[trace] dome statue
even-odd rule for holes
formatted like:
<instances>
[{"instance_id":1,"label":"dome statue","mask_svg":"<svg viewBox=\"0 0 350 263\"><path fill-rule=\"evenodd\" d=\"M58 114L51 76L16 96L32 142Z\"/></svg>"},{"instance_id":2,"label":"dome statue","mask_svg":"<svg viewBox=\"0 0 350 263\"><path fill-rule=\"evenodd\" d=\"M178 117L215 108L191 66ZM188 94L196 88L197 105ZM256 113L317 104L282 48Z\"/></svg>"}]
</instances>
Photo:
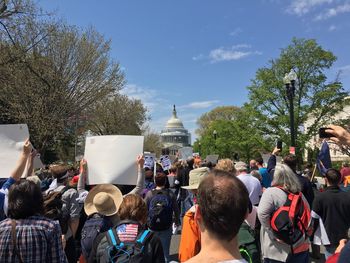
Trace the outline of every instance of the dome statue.
<instances>
[{"instance_id":1,"label":"dome statue","mask_svg":"<svg viewBox=\"0 0 350 263\"><path fill-rule=\"evenodd\" d=\"M166 129L178 128L183 129L184 127L182 122L177 116L176 108L174 104L173 108L172 117L168 120L166 125Z\"/></svg>"}]
</instances>

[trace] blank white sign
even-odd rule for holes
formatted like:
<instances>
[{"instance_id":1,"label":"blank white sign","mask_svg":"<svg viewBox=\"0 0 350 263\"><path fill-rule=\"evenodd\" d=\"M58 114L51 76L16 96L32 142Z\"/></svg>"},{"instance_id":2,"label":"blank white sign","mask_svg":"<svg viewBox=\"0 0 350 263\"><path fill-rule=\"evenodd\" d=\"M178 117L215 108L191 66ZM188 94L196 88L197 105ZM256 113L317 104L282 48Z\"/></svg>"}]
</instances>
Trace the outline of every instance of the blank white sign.
<instances>
[{"instance_id":1,"label":"blank white sign","mask_svg":"<svg viewBox=\"0 0 350 263\"><path fill-rule=\"evenodd\" d=\"M114 184L118 184L135 185L137 180L137 156L143 153L143 148L144 136L113 135L108 136L94 136L86 138L84 159L86 159L88 167L88 184L92 185L109 183Z\"/></svg>"},{"instance_id":2,"label":"blank white sign","mask_svg":"<svg viewBox=\"0 0 350 263\"><path fill-rule=\"evenodd\" d=\"M11 124L7 125L0 125L0 178L8 178L15 167L22 151L25 140L29 138L29 133L28 128L26 124Z\"/></svg>"}]
</instances>

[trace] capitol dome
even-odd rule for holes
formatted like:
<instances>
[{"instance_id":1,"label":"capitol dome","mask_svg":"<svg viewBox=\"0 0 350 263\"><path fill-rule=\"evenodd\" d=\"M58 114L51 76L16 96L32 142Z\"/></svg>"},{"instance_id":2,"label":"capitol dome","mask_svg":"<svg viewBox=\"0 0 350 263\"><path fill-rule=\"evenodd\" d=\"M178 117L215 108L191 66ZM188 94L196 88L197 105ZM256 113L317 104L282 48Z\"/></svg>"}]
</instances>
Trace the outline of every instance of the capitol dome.
<instances>
[{"instance_id":1,"label":"capitol dome","mask_svg":"<svg viewBox=\"0 0 350 263\"><path fill-rule=\"evenodd\" d=\"M177 114L175 104L174 106L172 116L167 122L165 126L165 129L161 131L161 135L160 133L162 143L164 148L166 148L169 150L170 154L175 155L178 149L182 148L183 147L190 146L191 142L191 136L189 132L185 129L183 124L181 120L177 117Z\"/></svg>"},{"instance_id":2,"label":"capitol dome","mask_svg":"<svg viewBox=\"0 0 350 263\"><path fill-rule=\"evenodd\" d=\"M177 117L176 108L175 110L175 106L174 104L173 114L172 112L172 117L168 120L165 128L168 129L183 129L184 127L182 121Z\"/></svg>"}]
</instances>

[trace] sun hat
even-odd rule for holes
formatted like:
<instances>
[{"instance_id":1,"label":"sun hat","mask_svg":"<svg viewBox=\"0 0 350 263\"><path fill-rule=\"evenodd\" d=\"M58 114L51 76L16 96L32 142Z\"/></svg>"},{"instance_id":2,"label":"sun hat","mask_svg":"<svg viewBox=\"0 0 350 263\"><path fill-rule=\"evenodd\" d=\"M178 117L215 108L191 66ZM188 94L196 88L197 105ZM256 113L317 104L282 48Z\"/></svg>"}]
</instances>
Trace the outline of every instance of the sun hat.
<instances>
[{"instance_id":1,"label":"sun hat","mask_svg":"<svg viewBox=\"0 0 350 263\"><path fill-rule=\"evenodd\" d=\"M247 170L247 164L245 162L239 161L235 163L235 169L238 171L242 171Z\"/></svg>"},{"instance_id":2,"label":"sun hat","mask_svg":"<svg viewBox=\"0 0 350 263\"><path fill-rule=\"evenodd\" d=\"M190 171L189 176L189 184L190 185L186 186L181 187L184 189L193 190L198 189L200 183L209 173L210 169L206 167L202 167L200 168L194 169Z\"/></svg>"},{"instance_id":3,"label":"sun hat","mask_svg":"<svg viewBox=\"0 0 350 263\"><path fill-rule=\"evenodd\" d=\"M86 197L84 207L85 212L88 216L93 214L98 213L105 216L111 216L116 214L121 204L123 199L122 194L118 187L111 184L102 184L96 186L92 189L90 191Z\"/></svg>"}]
</instances>

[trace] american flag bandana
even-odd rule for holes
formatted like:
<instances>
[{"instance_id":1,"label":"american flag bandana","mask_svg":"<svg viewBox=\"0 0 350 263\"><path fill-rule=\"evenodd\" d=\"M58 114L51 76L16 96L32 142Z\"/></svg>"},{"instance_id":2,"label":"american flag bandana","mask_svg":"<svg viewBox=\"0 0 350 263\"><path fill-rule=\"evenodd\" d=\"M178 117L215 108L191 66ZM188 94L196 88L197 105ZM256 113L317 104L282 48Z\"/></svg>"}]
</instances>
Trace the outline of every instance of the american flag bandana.
<instances>
[{"instance_id":1,"label":"american flag bandana","mask_svg":"<svg viewBox=\"0 0 350 263\"><path fill-rule=\"evenodd\" d=\"M120 240L120 241L125 242L133 242L135 241L138 234L138 224L123 224L117 227L117 233Z\"/></svg>"}]
</instances>

